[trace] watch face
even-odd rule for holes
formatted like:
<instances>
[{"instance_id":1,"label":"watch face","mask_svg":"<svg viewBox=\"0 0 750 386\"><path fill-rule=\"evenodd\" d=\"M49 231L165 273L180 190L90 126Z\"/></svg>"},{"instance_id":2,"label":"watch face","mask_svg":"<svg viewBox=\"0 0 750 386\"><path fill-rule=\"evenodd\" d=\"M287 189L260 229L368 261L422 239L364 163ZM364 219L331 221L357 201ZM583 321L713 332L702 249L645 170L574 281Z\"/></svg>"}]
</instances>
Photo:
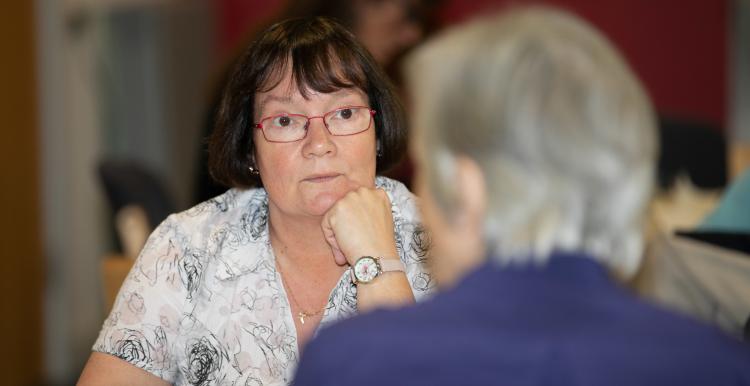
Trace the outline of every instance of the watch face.
<instances>
[{"instance_id":1,"label":"watch face","mask_svg":"<svg viewBox=\"0 0 750 386\"><path fill-rule=\"evenodd\" d=\"M358 260L355 264L353 268L355 276L358 282L366 283L372 281L379 273L379 269L376 260L372 257L368 256L364 256Z\"/></svg>"}]
</instances>

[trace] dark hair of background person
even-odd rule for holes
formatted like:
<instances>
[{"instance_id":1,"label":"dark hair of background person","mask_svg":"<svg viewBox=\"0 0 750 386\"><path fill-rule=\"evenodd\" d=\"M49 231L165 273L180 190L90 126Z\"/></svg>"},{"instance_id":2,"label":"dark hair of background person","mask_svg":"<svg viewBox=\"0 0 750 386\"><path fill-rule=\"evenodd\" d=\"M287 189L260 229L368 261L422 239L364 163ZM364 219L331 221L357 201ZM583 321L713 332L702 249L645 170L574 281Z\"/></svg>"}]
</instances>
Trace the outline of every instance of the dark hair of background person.
<instances>
[{"instance_id":1,"label":"dark hair of background person","mask_svg":"<svg viewBox=\"0 0 750 386\"><path fill-rule=\"evenodd\" d=\"M284 19L300 17L321 16L336 20L358 37L358 27L364 24L371 15L367 13L367 6L380 4L390 1L399 3L405 14L405 18L421 27L423 36L430 34L437 28L433 13L444 0L289 0L286 8L282 13ZM400 77L400 68L394 66L408 50L402 50L380 64L384 67L387 74L393 79Z\"/></svg>"},{"instance_id":2,"label":"dark hair of background person","mask_svg":"<svg viewBox=\"0 0 750 386\"><path fill-rule=\"evenodd\" d=\"M246 51L234 68L224 92L219 106L216 125L210 138L208 165L211 176L218 182L227 186L245 188L260 185L260 179L248 170L253 165L253 126L256 118L254 109L256 93L270 90L280 82L289 66L296 85L304 97L307 89L327 94L343 88L358 88L368 96L371 108L375 110L374 125L381 151L377 161L377 172L383 172L399 160L404 151L406 131L403 109L388 78L364 47L359 44L354 35L337 22L324 17L308 17L291 19L277 23L264 32Z\"/></svg>"},{"instance_id":3,"label":"dark hair of background person","mask_svg":"<svg viewBox=\"0 0 750 386\"><path fill-rule=\"evenodd\" d=\"M725 137L720 129L709 123L662 115L659 118L660 153L658 168L659 185L662 190L667 191L673 188L679 176L689 177L691 183L696 187L702 189L722 189L726 187L728 182L727 145Z\"/></svg>"}]
</instances>

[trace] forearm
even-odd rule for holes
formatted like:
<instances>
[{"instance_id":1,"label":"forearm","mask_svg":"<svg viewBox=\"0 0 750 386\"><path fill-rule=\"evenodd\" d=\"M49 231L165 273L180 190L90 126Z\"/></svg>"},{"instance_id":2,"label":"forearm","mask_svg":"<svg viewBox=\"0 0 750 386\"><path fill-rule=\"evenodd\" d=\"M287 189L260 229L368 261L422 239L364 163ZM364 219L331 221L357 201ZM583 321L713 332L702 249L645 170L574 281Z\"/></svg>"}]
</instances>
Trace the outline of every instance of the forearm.
<instances>
[{"instance_id":1,"label":"forearm","mask_svg":"<svg viewBox=\"0 0 750 386\"><path fill-rule=\"evenodd\" d=\"M170 385L166 381L121 359L111 355L97 352L93 352L84 368L77 384L82 386L91 385L146 385L161 386Z\"/></svg>"},{"instance_id":2,"label":"forearm","mask_svg":"<svg viewBox=\"0 0 750 386\"><path fill-rule=\"evenodd\" d=\"M414 303L414 297L406 276L404 272L386 272L381 275L371 282L364 284L358 284L357 293L357 303L359 312L367 312L376 308L385 307L397 307Z\"/></svg>"}]
</instances>

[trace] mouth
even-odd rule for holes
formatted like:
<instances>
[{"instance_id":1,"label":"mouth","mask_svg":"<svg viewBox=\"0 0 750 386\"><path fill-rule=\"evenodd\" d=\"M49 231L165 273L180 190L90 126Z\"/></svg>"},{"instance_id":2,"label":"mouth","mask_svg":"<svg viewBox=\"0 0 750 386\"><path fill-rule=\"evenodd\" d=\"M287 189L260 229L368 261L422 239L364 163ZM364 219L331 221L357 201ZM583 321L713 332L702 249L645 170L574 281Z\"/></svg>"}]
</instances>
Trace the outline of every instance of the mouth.
<instances>
[{"instance_id":1,"label":"mouth","mask_svg":"<svg viewBox=\"0 0 750 386\"><path fill-rule=\"evenodd\" d=\"M316 174L306 177L308 178L303 179L304 182L315 183L324 183L333 180L342 175L339 173L324 173L322 174Z\"/></svg>"}]
</instances>

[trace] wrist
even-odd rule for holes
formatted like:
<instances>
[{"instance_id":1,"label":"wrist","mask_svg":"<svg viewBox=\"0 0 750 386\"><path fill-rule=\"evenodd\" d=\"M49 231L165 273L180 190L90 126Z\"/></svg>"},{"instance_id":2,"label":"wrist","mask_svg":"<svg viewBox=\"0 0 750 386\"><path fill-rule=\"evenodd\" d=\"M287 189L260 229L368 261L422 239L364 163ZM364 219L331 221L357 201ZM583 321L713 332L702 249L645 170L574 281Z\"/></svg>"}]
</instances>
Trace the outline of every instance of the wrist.
<instances>
[{"instance_id":1,"label":"wrist","mask_svg":"<svg viewBox=\"0 0 750 386\"><path fill-rule=\"evenodd\" d=\"M363 256L369 256L376 257L384 259L400 259L395 243L391 245L375 246L368 246L357 248L347 255L350 265L352 265L359 259Z\"/></svg>"},{"instance_id":2,"label":"wrist","mask_svg":"<svg viewBox=\"0 0 750 386\"><path fill-rule=\"evenodd\" d=\"M364 255L357 259L352 266L351 273L351 279L354 284L367 284L372 282L380 276L389 272L405 272L405 266L399 258L393 258L387 259L376 256Z\"/></svg>"}]
</instances>

